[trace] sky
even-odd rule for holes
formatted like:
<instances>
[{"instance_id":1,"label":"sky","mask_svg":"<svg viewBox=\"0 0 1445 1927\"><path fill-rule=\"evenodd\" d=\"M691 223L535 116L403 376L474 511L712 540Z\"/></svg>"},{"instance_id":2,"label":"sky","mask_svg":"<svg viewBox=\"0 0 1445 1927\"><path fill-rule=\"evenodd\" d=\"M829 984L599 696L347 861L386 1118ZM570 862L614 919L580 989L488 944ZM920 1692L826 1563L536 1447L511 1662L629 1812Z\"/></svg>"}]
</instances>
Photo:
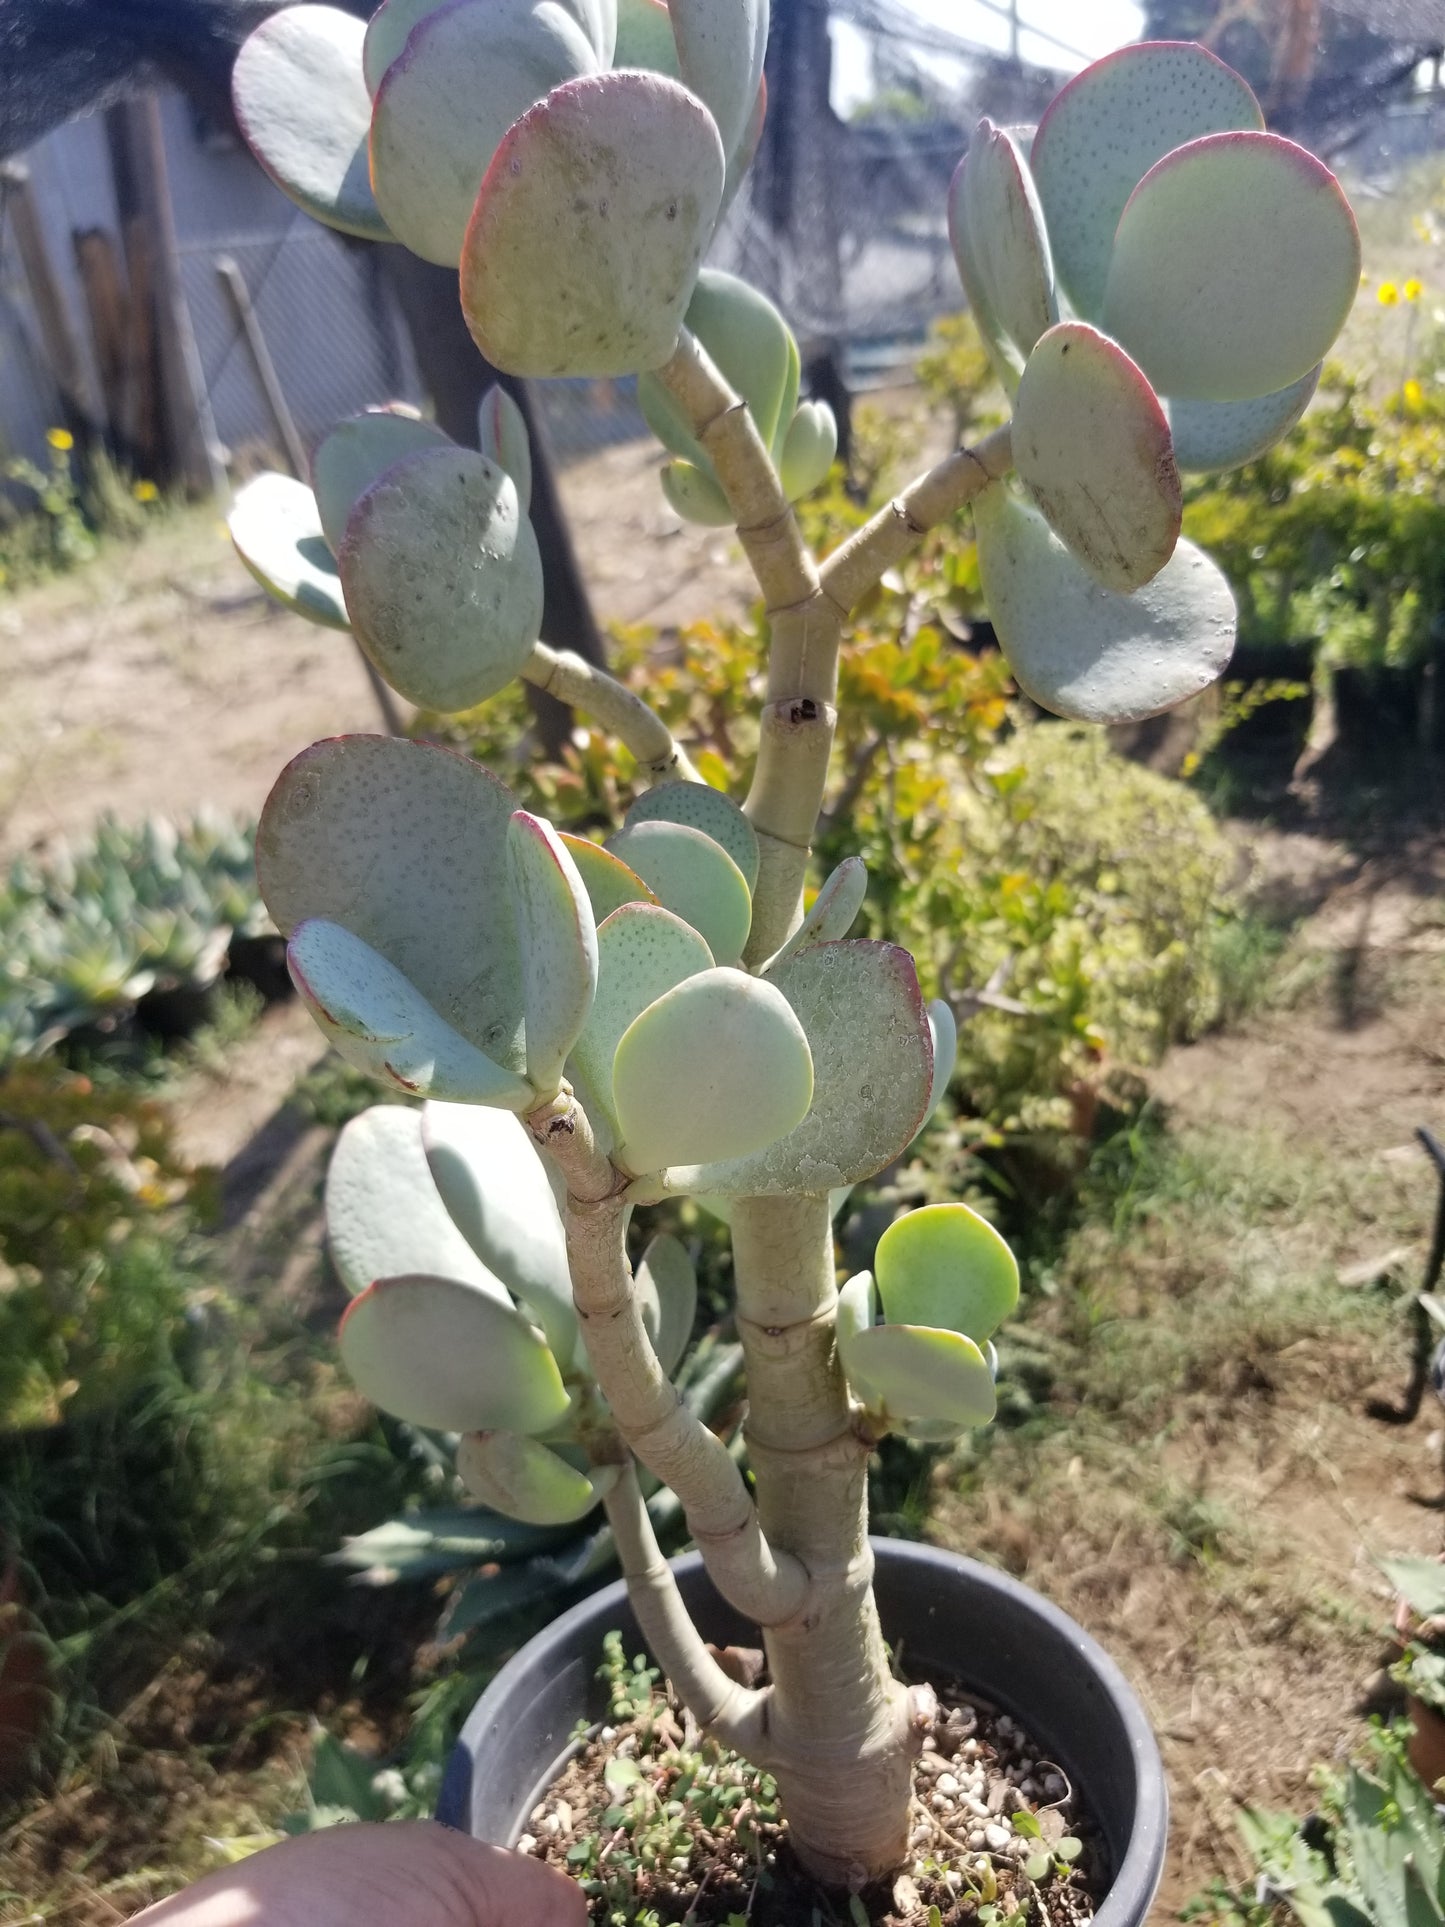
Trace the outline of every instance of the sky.
<instances>
[{"instance_id":1,"label":"sky","mask_svg":"<svg viewBox=\"0 0 1445 1927\"><path fill-rule=\"evenodd\" d=\"M1142 29L1141 9L1125 0L1035 0L1018 0L1021 56L1026 60L1069 71L1139 36ZM1009 23L999 12L977 0L901 0L926 23L966 36L969 40L1007 52L1009 43ZM867 41L845 22L834 23L834 103L842 113L872 91ZM1077 50L1072 54L1038 37L1036 28Z\"/></svg>"}]
</instances>

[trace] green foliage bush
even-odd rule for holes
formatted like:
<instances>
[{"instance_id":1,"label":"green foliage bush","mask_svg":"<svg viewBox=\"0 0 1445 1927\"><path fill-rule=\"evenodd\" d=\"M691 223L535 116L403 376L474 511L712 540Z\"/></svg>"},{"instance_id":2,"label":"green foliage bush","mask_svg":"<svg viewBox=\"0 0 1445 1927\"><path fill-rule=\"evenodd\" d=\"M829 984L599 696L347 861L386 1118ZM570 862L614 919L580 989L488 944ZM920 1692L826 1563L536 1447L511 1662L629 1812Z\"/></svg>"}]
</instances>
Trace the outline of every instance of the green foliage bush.
<instances>
[{"instance_id":1,"label":"green foliage bush","mask_svg":"<svg viewBox=\"0 0 1445 1927\"><path fill-rule=\"evenodd\" d=\"M13 459L0 468L0 479L18 485L18 496L0 493L0 589L21 589L54 574L64 573L95 559L105 537L134 542L162 505L159 491L151 481L129 481L100 446L79 457L69 431L52 427L44 467L25 458Z\"/></svg>"}]
</instances>

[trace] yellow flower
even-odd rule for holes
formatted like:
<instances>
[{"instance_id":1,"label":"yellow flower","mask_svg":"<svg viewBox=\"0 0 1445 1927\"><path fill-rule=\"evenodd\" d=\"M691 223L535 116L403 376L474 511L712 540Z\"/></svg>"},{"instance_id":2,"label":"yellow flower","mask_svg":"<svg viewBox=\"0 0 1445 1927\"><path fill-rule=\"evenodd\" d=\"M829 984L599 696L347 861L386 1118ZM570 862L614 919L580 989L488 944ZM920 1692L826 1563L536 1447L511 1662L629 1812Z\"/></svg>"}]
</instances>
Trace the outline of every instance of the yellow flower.
<instances>
[{"instance_id":1,"label":"yellow flower","mask_svg":"<svg viewBox=\"0 0 1445 1927\"><path fill-rule=\"evenodd\" d=\"M1423 291L1422 285L1418 278L1410 277L1404 284L1402 291L1403 297L1407 303L1412 303L1418 301Z\"/></svg>"},{"instance_id":2,"label":"yellow flower","mask_svg":"<svg viewBox=\"0 0 1445 1927\"><path fill-rule=\"evenodd\" d=\"M1422 385L1417 379L1411 378L1405 381L1402 390L1402 398L1407 407L1411 409L1417 409L1422 405L1424 398L1424 393Z\"/></svg>"},{"instance_id":3,"label":"yellow flower","mask_svg":"<svg viewBox=\"0 0 1445 1927\"><path fill-rule=\"evenodd\" d=\"M139 479L132 485L132 493L135 500L140 503L153 503L159 499L159 491L157 485L149 479Z\"/></svg>"},{"instance_id":4,"label":"yellow flower","mask_svg":"<svg viewBox=\"0 0 1445 1927\"><path fill-rule=\"evenodd\" d=\"M74 439L71 433L64 428L56 427L48 430L46 439L50 447L58 452L68 452L74 448Z\"/></svg>"}]
</instances>

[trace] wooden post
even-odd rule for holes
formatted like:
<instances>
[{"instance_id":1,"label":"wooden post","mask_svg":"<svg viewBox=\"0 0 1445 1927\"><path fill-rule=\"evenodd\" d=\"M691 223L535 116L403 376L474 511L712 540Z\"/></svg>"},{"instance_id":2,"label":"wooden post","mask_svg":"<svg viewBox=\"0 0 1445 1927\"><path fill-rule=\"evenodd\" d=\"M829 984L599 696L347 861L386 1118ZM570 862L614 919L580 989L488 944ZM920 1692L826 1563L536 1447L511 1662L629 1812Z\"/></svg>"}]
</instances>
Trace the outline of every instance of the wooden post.
<instances>
[{"instance_id":1,"label":"wooden post","mask_svg":"<svg viewBox=\"0 0 1445 1927\"><path fill-rule=\"evenodd\" d=\"M107 429L116 442L122 438L126 398L130 302L114 237L99 227L76 231L71 238L89 318L91 337Z\"/></svg>"},{"instance_id":2,"label":"wooden post","mask_svg":"<svg viewBox=\"0 0 1445 1927\"><path fill-rule=\"evenodd\" d=\"M66 302L49 255L32 188L29 168L20 160L0 164L0 190L17 246L40 333L39 346L54 379L65 410L77 424L93 430L97 415L83 358Z\"/></svg>"},{"instance_id":3,"label":"wooden post","mask_svg":"<svg viewBox=\"0 0 1445 1927\"><path fill-rule=\"evenodd\" d=\"M235 310L260 386L293 472L298 479L305 481L309 478L309 463L306 450L289 407L241 270L234 258L222 254L216 258L215 266Z\"/></svg>"}]
</instances>

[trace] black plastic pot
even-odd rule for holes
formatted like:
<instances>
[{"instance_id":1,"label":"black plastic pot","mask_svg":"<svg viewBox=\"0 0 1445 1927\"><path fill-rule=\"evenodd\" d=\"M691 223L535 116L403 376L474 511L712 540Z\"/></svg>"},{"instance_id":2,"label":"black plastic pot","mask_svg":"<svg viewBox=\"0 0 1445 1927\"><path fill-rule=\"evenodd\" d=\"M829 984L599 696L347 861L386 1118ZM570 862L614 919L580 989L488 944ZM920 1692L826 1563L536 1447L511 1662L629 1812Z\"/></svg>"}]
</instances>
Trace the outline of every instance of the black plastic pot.
<instances>
[{"instance_id":1,"label":"black plastic pot","mask_svg":"<svg viewBox=\"0 0 1445 1927\"><path fill-rule=\"evenodd\" d=\"M1007 1576L956 1555L902 1541L875 1540L876 1590L886 1638L903 1652L909 1676L955 1681L1010 1713L1077 1787L1104 1836L1114 1874L1110 1892L1095 1916L1095 1927L1135 1927L1144 1921L1161 1877L1166 1842L1167 1792L1160 1755L1141 1707L1116 1665L1064 1612ZM447 1766L437 1818L487 1841L510 1847L566 1757L578 1720L599 1721L606 1707L596 1674L604 1633L620 1628L629 1652L642 1644L621 1581L582 1601L537 1636L501 1670L476 1705ZM718 1644L755 1644L756 1631L718 1597L695 1553L674 1562L684 1599L705 1636Z\"/></svg>"}]
</instances>

